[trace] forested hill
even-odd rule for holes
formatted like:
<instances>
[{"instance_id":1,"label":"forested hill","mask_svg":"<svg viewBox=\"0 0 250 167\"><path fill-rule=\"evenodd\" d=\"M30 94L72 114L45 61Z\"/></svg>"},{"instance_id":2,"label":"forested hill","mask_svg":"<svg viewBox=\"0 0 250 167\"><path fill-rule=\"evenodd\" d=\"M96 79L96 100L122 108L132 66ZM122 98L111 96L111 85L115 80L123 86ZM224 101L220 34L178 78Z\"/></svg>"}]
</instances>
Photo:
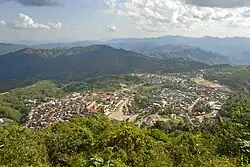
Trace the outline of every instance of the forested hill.
<instances>
[{"instance_id":1,"label":"forested hill","mask_svg":"<svg viewBox=\"0 0 250 167\"><path fill-rule=\"evenodd\" d=\"M13 80L21 80L34 78L41 79L54 79L65 80L110 74L118 74L136 72L182 72L212 67L209 65L188 59L178 58L172 58L161 60L163 59L148 57L131 51L127 51L122 49L115 49L111 47L103 45L94 45L87 47L77 47L69 49L55 49L51 50L39 49L34 49L28 48L15 52L0 56L0 81Z\"/></svg>"}]
</instances>

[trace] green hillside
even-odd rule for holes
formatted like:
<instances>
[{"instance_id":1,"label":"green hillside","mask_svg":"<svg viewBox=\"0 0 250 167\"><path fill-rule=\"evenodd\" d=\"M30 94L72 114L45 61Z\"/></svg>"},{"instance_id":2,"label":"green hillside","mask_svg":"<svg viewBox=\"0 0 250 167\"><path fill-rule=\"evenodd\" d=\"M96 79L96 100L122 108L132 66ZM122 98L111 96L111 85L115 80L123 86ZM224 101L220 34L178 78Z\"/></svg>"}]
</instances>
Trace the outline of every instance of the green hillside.
<instances>
[{"instance_id":1,"label":"green hillside","mask_svg":"<svg viewBox=\"0 0 250 167\"><path fill-rule=\"evenodd\" d=\"M52 80L67 81L76 80L80 78L107 75L118 75L126 73L141 72L150 72L155 73L159 72L163 73L172 72L184 72L207 68L212 68L207 64L181 58L176 58L162 59L149 57L138 54L134 52L128 51L121 49L115 49L111 47L103 45L94 45L87 47L78 47L65 50L66 49L56 49L52 50L42 49L32 49L28 48L12 53L7 54L0 57L0 90L11 88L19 82L34 80Z\"/></svg>"},{"instance_id":2,"label":"green hillside","mask_svg":"<svg viewBox=\"0 0 250 167\"><path fill-rule=\"evenodd\" d=\"M24 121L25 117L28 113L29 109L30 108L26 105L28 100L32 100L36 99L42 101L47 97L58 97L63 93L59 87L54 82L50 81L41 81L36 83L31 86L26 86L28 87L14 89L7 93L2 95L0 95L0 116L1 114L3 118L9 118L17 122L21 123Z\"/></svg>"}]
</instances>

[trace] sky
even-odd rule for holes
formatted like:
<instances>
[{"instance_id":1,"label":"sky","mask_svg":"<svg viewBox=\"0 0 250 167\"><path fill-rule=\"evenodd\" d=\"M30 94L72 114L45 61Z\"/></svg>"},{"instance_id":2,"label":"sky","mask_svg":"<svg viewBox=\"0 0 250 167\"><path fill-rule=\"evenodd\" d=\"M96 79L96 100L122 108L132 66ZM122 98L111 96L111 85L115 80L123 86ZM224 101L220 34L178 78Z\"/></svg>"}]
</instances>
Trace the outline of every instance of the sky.
<instances>
[{"instance_id":1,"label":"sky","mask_svg":"<svg viewBox=\"0 0 250 167\"><path fill-rule=\"evenodd\" d=\"M0 0L0 41L42 40L45 41L63 41L86 40L95 40L117 38L136 38L153 37L167 35L176 35L197 37L206 36L213 36L222 37L233 36L250 37L250 0Z\"/></svg>"}]
</instances>

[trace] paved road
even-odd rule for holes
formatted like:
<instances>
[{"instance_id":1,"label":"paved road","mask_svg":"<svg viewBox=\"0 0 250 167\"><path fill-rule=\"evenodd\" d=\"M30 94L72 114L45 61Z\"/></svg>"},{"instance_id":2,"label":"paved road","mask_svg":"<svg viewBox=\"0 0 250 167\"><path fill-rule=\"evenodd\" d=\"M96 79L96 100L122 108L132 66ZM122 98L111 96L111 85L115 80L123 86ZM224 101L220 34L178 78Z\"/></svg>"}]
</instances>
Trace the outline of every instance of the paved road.
<instances>
[{"instance_id":1,"label":"paved road","mask_svg":"<svg viewBox=\"0 0 250 167\"><path fill-rule=\"evenodd\" d=\"M114 119L119 121L123 121L126 117L123 112L123 110L124 106L128 103L129 99L124 99L126 100L121 101L117 108L116 108L115 112L113 112L108 116L110 119Z\"/></svg>"}]
</instances>

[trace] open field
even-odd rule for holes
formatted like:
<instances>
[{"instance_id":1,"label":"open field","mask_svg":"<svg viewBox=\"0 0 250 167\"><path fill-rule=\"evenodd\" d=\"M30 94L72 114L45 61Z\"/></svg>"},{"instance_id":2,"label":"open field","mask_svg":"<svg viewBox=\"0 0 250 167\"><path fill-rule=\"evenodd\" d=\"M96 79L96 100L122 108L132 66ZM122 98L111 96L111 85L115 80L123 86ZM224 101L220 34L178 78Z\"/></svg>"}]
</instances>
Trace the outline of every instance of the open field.
<instances>
[{"instance_id":1,"label":"open field","mask_svg":"<svg viewBox=\"0 0 250 167\"><path fill-rule=\"evenodd\" d=\"M153 89L153 86L143 86L143 89L148 90Z\"/></svg>"},{"instance_id":2,"label":"open field","mask_svg":"<svg viewBox=\"0 0 250 167\"><path fill-rule=\"evenodd\" d=\"M205 86L208 86L216 88L222 88L222 86L220 84L212 82L212 81L207 80L200 78L196 77L198 78L191 78L191 80Z\"/></svg>"}]
</instances>

